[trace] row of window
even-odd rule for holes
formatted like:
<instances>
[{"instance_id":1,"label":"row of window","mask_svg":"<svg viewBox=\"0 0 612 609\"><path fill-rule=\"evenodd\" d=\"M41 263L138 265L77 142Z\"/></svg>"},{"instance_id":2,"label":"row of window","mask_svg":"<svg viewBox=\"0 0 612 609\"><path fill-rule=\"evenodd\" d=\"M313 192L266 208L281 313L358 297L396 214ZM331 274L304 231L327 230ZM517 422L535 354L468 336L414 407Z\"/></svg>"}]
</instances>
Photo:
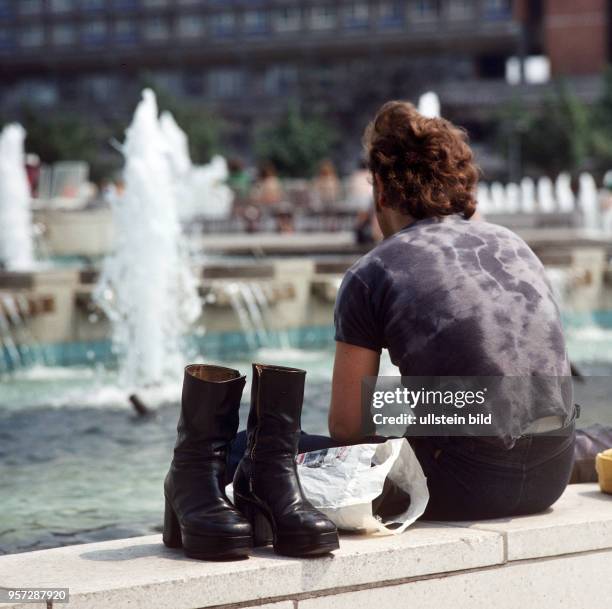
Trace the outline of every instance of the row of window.
<instances>
[{"instance_id":1,"label":"row of window","mask_svg":"<svg viewBox=\"0 0 612 609\"><path fill-rule=\"evenodd\" d=\"M135 44L141 39L151 42L163 42L174 36L183 39L200 39L206 36L219 38L230 37L239 32L249 35L263 35L271 32L284 33L299 32L304 26L316 31L333 30L341 23L344 28L351 29L369 28L372 21L368 5L364 2L355 2L345 6L340 14L335 6L312 7L307 14L298 7L279 9L272 11L248 10L242 14L240 20L233 12L223 12L209 15L181 15L173 22L162 16L152 17L140 20L122 19L110 23L103 19L95 19L79 24L65 22L52 25L48 28L50 44L59 46L79 44L96 45L111 42L122 44ZM383 2L374 22L381 28L402 27L408 20L413 23L436 21L438 14L433 8L436 2L423 0L412 5L412 10L406 13L404 2ZM32 48L44 45L46 41L45 28L38 22L23 27L16 32L11 27L0 27L0 49L12 48L17 45L26 48ZM451 0L448 17L459 20L473 17L474 2L468 0ZM500 0L493 0L490 4L498 7Z\"/></svg>"},{"instance_id":2,"label":"row of window","mask_svg":"<svg viewBox=\"0 0 612 609\"><path fill-rule=\"evenodd\" d=\"M101 11L111 8L123 10L143 7L147 8L170 6L172 0L0 0L0 16L7 16L15 13L23 15L36 15L42 13L45 8L54 13L66 13L80 9L86 11ZM477 0L414 0L410 2L399 1L374 3L379 10L380 18L384 19L389 14L393 17L403 12L407 4L413 14L433 18L442 12L447 12L451 18L462 18L474 16ZM359 22L366 20L373 5L366 1L348 2L343 9L349 21L353 19ZM485 16L494 17L505 17L511 14L512 6L511 0L485 0L484 5ZM314 8L315 13L321 12L323 21L331 19L327 14L337 14L337 8L333 4L326 7ZM175 0L179 6L197 7L202 5L202 0ZM292 14L294 19L299 19L300 7L280 9ZM228 3L217 0L209 0L208 4L226 7ZM258 4L260 0L251 0L251 4ZM265 13L260 10L252 13Z\"/></svg>"},{"instance_id":3,"label":"row of window","mask_svg":"<svg viewBox=\"0 0 612 609\"><path fill-rule=\"evenodd\" d=\"M256 76L247 74L239 68L223 67L212 69L205 72L200 71L186 72L175 71L159 72L148 76L163 89L190 96L205 97L212 99L234 99L240 97L248 90L251 95L255 92L265 95L284 95L293 93L298 82L298 71L295 66L283 64L270 67ZM111 75L89 75L61 85L52 80L34 79L27 79L14 86L10 92L4 92L17 103L22 99L43 105L50 105L58 102L60 98L69 99L90 99L97 102L105 102L110 101L120 94L124 84L119 77Z\"/></svg>"},{"instance_id":4,"label":"row of window","mask_svg":"<svg viewBox=\"0 0 612 609\"><path fill-rule=\"evenodd\" d=\"M335 87L343 88L345 82L354 82L355 75L360 74L361 66L359 61L307 67L287 62L274 63L257 70L227 65L204 70L195 68L158 70L147 73L147 79L163 90L170 91L180 96L225 100L240 99L246 96L290 96L296 94L300 86L306 86L311 92L313 87L328 91ZM42 105L55 103L60 100L90 99L97 102L113 101L127 87L126 77L115 74L89 74L69 79L48 79L36 78L26 79L0 93L11 96L14 104L26 99ZM454 56L439 62L424 61L423 69L436 69L456 75L462 73L468 78L473 68L472 60ZM419 62L411 64L411 69L421 69ZM366 70L370 73L369 63L365 62ZM404 65L404 59L397 59Z\"/></svg>"},{"instance_id":5,"label":"row of window","mask_svg":"<svg viewBox=\"0 0 612 609\"><path fill-rule=\"evenodd\" d=\"M139 8L163 8L173 5L172 0L0 0L0 15L10 15L14 14L27 15L37 15L47 10L53 13L66 13L78 10L91 11L100 11L109 9L122 10L131 10ZM174 0L180 6L198 6L205 4L218 5L217 0L208 3L201 0Z\"/></svg>"}]
</instances>

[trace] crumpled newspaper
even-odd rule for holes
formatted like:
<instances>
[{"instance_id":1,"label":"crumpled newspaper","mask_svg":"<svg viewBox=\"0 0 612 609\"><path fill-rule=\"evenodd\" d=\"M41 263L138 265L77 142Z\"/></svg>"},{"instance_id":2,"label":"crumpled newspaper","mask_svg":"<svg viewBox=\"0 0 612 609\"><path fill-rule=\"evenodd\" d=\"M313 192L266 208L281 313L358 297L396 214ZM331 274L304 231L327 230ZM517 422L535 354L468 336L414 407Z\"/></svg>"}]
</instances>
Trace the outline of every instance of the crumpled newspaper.
<instances>
[{"instance_id":1,"label":"crumpled newspaper","mask_svg":"<svg viewBox=\"0 0 612 609\"><path fill-rule=\"evenodd\" d=\"M426 478L413 450L405 438L389 440L381 444L364 444L326 449L298 455L298 473L305 494L314 506L328 516L342 530L395 535L402 533L423 514L429 500ZM410 497L409 503L401 513L388 515L383 519L374 514L372 502L381 495L387 478Z\"/></svg>"}]
</instances>

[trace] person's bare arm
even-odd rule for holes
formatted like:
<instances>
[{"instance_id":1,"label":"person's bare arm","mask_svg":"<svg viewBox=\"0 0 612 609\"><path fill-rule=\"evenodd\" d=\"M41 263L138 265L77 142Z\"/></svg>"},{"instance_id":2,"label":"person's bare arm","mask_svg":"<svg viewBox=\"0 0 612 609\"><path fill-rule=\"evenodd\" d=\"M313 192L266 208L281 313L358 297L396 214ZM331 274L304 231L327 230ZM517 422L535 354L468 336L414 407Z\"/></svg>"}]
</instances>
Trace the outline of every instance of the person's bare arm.
<instances>
[{"instance_id":1,"label":"person's bare arm","mask_svg":"<svg viewBox=\"0 0 612 609\"><path fill-rule=\"evenodd\" d=\"M379 368L380 354L375 351L341 342L336 342L336 349L332 382L332 392L328 423L331 437L338 442L354 442L362 439L361 385L363 377L372 376L377 376Z\"/></svg>"}]
</instances>

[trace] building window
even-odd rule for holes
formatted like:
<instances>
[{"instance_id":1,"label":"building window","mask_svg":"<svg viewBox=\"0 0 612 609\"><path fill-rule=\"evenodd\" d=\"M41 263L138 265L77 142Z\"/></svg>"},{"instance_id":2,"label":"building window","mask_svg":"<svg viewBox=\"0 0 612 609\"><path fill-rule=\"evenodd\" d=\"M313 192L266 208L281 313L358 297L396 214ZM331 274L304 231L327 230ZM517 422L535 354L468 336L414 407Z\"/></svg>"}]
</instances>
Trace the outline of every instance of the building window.
<instances>
[{"instance_id":1,"label":"building window","mask_svg":"<svg viewBox=\"0 0 612 609\"><path fill-rule=\"evenodd\" d=\"M82 42L87 46L98 46L105 43L107 35L107 26L106 22L100 19L96 19L85 23L82 27Z\"/></svg>"},{"instance_id":2,"label":"building window","mask_svg":"<svg viewBox=\"0 0 612 609\"><path fill-rule=\"evenodd\" d=\"M312 7L310 15L310 25L313 30L328 30L336 28L337 18L337 11L335 6L331 5L314 7Z\"/></svg>"},{"instance_id":3,"label":"building window","mask_svg":"<svg viewBox=\"0 0 612 609\"><path fill-rule=\"evenodd\" d=\"M485 19L490 20L506 19L512 16L512 11L511 0L485 0L484 5L484 13Z\"/></svg>"},{"instance_id":4,"label":"building window","mask_svg":"<svg viewBox=\"0 0 612 609\"><path fill-rule=\"evenodd\" d=\"M183 15L178 18L177 25L177 35L182 39L199 39L203 37L205 33L205 23L204 18L200 15Z\"/></svg>"},{"instance_id":5,"label":"building window","mask_svg":"<svg viewBox=\"0 0 612 609\"><path fill-rule=\"evenodd\" d=\"M117 20L114 25L114 29L113 33L115 42L121 45L126 45L135 44L138 39L138 29L135 21L124 19Z\"/></svg>"},{"instance_id":6,"label":"building window","mask_svg":"<svg viewBox=\"0 0 612 609\"><path fill-rule=\"evenodd\" d=\"M169 90L181 90L187 95L193 97L201 97L204 93L204 76L200 71L189 70L182 74L182 86L179 85L174 89Z\"/></svg>"},{"instance_id":7,"label":"building window","mask_svg":"<svg viewBox=\"0 0 612 609\"><path fill-rule=\"evenodd\" d=\"M235 31L235 17L233 13L229 13L220 13L216 14L211 17L211 28L212 34L216 37L227 37L233 35Z\"/></svg>"},{"instance_id":8,"label":"building window","mask_svg":"<svg viewBox=\"0 0 612 609\"><path fill-rule=\"evenodd\" d=\"M68 46L74 44L77 39L75 25L63 23L61 24L54 25L51 31L51 37L53 45L62 46Z\"/></svg>"},{"instance_id":9,"label":"building window","mask_svg":"<svg viewBox=\"0 0 612 609\"><path fill-rule=\"evenodd\" d=\"M21 29L20 36L20 46L27 48L34 48L42 46L44 42L44 31L41 25L30 25L32 26L27 26Z\"/></svg>"},{"instance_id":10,"label":"building window","mask_svg":"<svg viewBox=\"0 0 612 609\"><path fill-rule=\"evenodd\" d=\"M43 8L42 4L42 0L21 0L18 4L18 9L20 14L25 15L32 15L41 13Z\"/></svg>"},{"instance_id":11,"label":"building window","mask_svg":"<svg viewBox=\"0 0 612 609\"><path fill-rule=\"evenodd\" d=\"M380 27L385 28L393 28L402 27L405 23L405 3L400 1L394 0L396 1L390 1L382 2L379 7L379 15L378 22Z\"/></svg>"},{"instance_id":12,"label":"building window","mask_svg":"<svg viewBox=\"0 0 612 609\"><path fill-rule=\"evenodd\" d=\"M177 92L181 90L181 84L182 80L180 71L169 69L167 70L157 70L150 74L150 76L153 82L154 86L168 92Z\"/></svg>"},{"instance_id":13,"label":"building window","mask_svg":"<svg viewBox=\"0 0 612 609\"><path fill-rule=\"evenodd\" d=\"M138 8L138 0L114 0L113 5L116 10L121 11L130 11Z\"/></svg>"},{"instance_id":14,"label":"building window","mask_svg":"<svg viewBox=\"0 0 612 609\"><path fill-rule=\"evenodd\" d=\"M0 51L14 49L14 37L12 29L8 27L0 27Z\"/></svg>"},{"instance_id":15,"label":"building window","mask_svg":"<svg viewBox=\"0 0 612 609\"><path fill-rule=\"evenodd\" d=\"M118 87L118 84L116 79L110 76L98 75L91 75L83 78L81 82L82 91L89 100L98 103L102 103L110 101L114 98Z\"/></svg>"},{"instance_id":16,"label":"building window","mask_svg":"<svg viewBox=\"0 0 612 609\"><path fill-rule=\"evenodd\" d=\"M451 20L457 20L457 21L470 19L474 17L475 13L475 7L474 0L448 0L448 5L447 9L448 13L448 18Z\"/></svg>"},{"instance_id":17,"label":"building window","mask_svg":"<svg viewBox=\"0 0 612 609\"><path fill-rule=\"evenodd\" d=\"M240 70L227 68L228 69L219 69L211 71L208 75L208 90L212 98L223 99L239 97L243 93L244 85L244 79L243 74Z\"/></svg>"},{"instance_id":18,"label":"building window","mask_svg":"<svg viewBox=\"0 0 612 609\"><path fill-rule=\"evenodd\" d=\"M273 18L273 26L276 32L295 32L300 30L302 17L301 9L297 7L289 7L287 8L282 8L275 11Z\"/></svg>"},{"instance_id":19,"label":"building window","mask_svg":"<svg viewBox=\"0 0 612 609\"><path fill-rule=\"evenodd\" d=\"M148 18L144 23L144 28L143 30L145 39L151 42L159 42L167 40L169 38L170 32L168 23L166 19L161 17Z\"/></svg>"},{"instance_id":20,"label":"building window","mask_svg":"<svg viewBox=\"0 0 612 609\"><path fill-rule=\"evenodd\" d=\"M266 33L268 26L267 16L265 12L261 10L251 10L244 13L244 31L250 35L260 35Z\"/></svg>"},{"instance_id":21,"label":"building window","mask_svg":"<svg viewBox=\"0 0 612 609\"><path fill-rule=\"evenodd\" d=\"M0 16L5 17L12 15L12 9L11 0L0 0Z\"/></svg>"},{"instance_id":22,"label":"building window","mask_svg":"<svg viewBox=\"0 0 612 609\"><path fill-rule=\"evenodd\" d=\"M367 2L350 2L344 9L344 26L351 29L361 29L369 27L369 6Z\"/></svg>"},{"instance_id":23,"label":"building window","mask_svg":"<svg viewBox=\"0 0 612 609\"><path fill-rule=\"evenodd\" d=\"M281 65L271 67L266 71L264 79L264 86L266 94L273 96L290 94L294 92L298 79L297 67L293 66L285 66Z\"/></svg>"},{"instance_id":24,"label":"building window","mask_svg":"<svg viewBox=\"0 0 612 609\"><path fill-rule=\"evenodd\" d=\"M438 0L413 0L411 7L411 21L418 23L422 23L433 22L437 20L439 15L439 11Z\"/></svg>"},{"instance_id":25,"label":"building window","mask_svg":"<svg viewBox=\"0 0 612 609\"><path fill-rule=\"evenodd\" d=\"M72 11L76 9L76 0L51 0L49 5L52 12L57 13L63 13Z\"/></svg>"},{"instance_id":26,"label":"building window","mask_svg":"<svg viewBox=\"0 0 612 609\"><path fill-rule=\"evenodd\" d=\"M29 79L21 81L16 86L12 92L15 100L29 105L44 106L55 104L58 100L58 90L56 85L52 82L41 79Z\"/></svg>"},{"instance_id":27,"label":"building window","mask_svg":"<svg viewBox=\"0 0 612 609\"><path fill-rule=\"evenodd\" d=\"M106 7L106 0L81 0L81 6L84 11L93 12L103 11Z\"/></svg>"}]
</instances>

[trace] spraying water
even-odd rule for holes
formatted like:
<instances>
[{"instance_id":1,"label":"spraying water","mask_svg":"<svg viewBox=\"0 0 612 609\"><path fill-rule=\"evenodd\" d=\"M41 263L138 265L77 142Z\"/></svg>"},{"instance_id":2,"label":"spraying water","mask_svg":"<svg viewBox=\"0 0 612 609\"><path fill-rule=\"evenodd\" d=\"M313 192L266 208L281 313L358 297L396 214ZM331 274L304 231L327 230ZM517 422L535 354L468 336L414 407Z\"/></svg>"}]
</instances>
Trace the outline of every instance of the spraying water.
<instances>
[{"instance_id":1,"label":"spraying water","mask_svg":"<svg viewBox=\"0 0 612 609\"><path fill-rule=\"evenodd\" d=\"M506 192L506 211L509 213L516 213L520 210L521 200L521 190L518 184L514 183L508 183L505 188Z\"/></svg>"},{"instance_id":2,"label":"spraying water","mask_svg":"<svg viewBox=\"0 0 612 609\"><path fill-rule=\"evenodd\" d=\"M574 211L575 207L575 199L571 185L571 175L567 173L561 173L557 178L555 185L555 193L559 209L561 212L568 213Z\"/></svg>"},{"instance_id":3,"label":"spraying water","mask_svg":"<svg viewBox=\"0 0 612 609\"><path fill-rule=\"evenodd\" d=\"M170 113L164 112L160 119L161 129L168 144L171 168L175 179L175 183L178 190L177 194L180 204L178 211L179 217L183 220L188 220L196 216L200 216L212 219L226 218L230 216L234 197L234 193L226 183L229 176L228 166L224 158L220 156L214 156L208 164L198 166L192 164L190 156L187 136L178 125Z\"/></svg>"},{"instance_id":4,"label":"spraying water","mask_svg":"<svg viewBox=\"0 0 612 609\"><path fill-rule=\"evenodd\" d=\"M541 176L537 183L537 199L540 211L544 213L554 213L557 209L554 192L554 186L552 180L547 176Z\"/></svg>"},{"instance_id":5,"label":"spraying water","mask_svg":"<svg viewBox=\"0 0 612 609\"><path fill-rule=\"evenodd\" d=\"M579 205L583 215L585 228L593 230L600 230L601 217L599 205L598 193L596 183L592 175L585 172L580 175L579 180Z\"/></svg>"},{"instance_id":6,"label":"spraying water","mask_svg":"<svg viewBox=\"0 0 612 609\"><path fill-rule=\"evenodd\" d=\"M490 187L490 191L492 206L495 212L502 213L506 210L506 192L504 186L498 182L493 182Z\"/></svg>"},{"instance_id":7,"label":"spraying water","mask_svg":"<svg viewBox=\"0 0 612 609\"><path fill-rule=\"evenodd\" d=\"M477 193L478 207L479 211L483 214L487 214L493 210L493 202L492 204L489 188L487 184L480 182L477 187Z\"/></svg>"},{"instance_id":8,"label":"spraying water","mask_svg":"<svg viewBox=\"0 0 612 609\"><path fill-rule=\"evenodd\" d=\"M208 164L200 166L194 166L192 170L189 183L191 191L191 209L210 219L222 219L230 216L234 199L234 193L227 184L229 172L226 160L220 156L214 156ZM205 207L201 204L205 200Z\"/></svg>"},{"instance_id":9,"label":"spraying water","mask_svg":"<svg viewBox=\"0 0 612 609\"><path fill-rule=\"evenodd\" d=\"M427 118L439 118L441 115L441 109L439 97L435 92L427 92L420 96L418 107L418 111Z\"/></svg>"},{"instance_id":10,"label":"spraying water","mask_svg":"<svg viewBox=\"0 0 612 609\"><path fill-rule=\"evenodd\" d=\"M32 223L30 204L31 195L25 167L24 141L26 134L24 129L19 124L10 124L5 127L0 134L0 262L4 263L9 270L26 270L31 269L34 263Z\"/></svg>"},{"instance_id":11,"label":"spraying water","mask_svg":"<svg viewBox=\"0 0 612 609\"><path fill-rule=\"evenodd\" d=\"M520 185L521 191L521 208L523 212L530 213L534 213L536 210L536 205L535 184L532 178L528 177L524 177L521 181Z\"/></svg>"},{"instance_id":12,"label":"spraying water","mask_svg":"<svg viewBox=\"0 0 612 609\"><path fill-rule=\"evenodd\" d=\"M122 150L125 157L124 178L126 187L123 195L112 202L116 244L114 253L105 259L101 277L94 296L111 321L113 345L119 359L121 383L130 387L140 387L159 383L165 379L175 377L182 364L182 339L202 310L197 290L197 282L182 247L182 237L177 211L177 190L174 180L174 170L169 142L160 125L156 100L153 91L145 90L126 135Z\"/></svg>"}]
</instances>

